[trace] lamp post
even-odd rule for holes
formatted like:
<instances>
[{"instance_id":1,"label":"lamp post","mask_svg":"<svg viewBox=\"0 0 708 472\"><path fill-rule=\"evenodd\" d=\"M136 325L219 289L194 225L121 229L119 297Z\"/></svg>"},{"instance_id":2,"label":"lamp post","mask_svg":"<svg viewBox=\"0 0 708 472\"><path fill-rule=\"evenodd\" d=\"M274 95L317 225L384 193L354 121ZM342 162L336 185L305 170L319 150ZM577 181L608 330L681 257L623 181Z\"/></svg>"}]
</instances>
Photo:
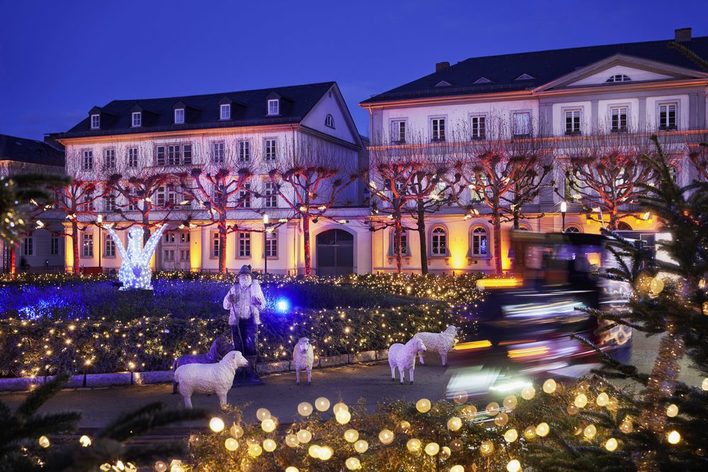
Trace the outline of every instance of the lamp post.
<instances>
[{"instance_id":1,"label":"lamp post","mask_svg":"<svg viewBox=\"0 0 708 472\"><path fill-rule=\"evenodd\" d=\"M264 230L263 235L264 235L263 239L263 243L264 249L263 247L264 261L264 277L267 273L267 262L268 258L267 249L267 237L269 221L269 217L267 213L263 213L263 220Z\"/></svg>"},{"instance_id":2,"label":"lamp post","mask_svg":"<svg viewBox=\"0 0 708 472\"><path fill-rule=\"evenodd\" d=\"M564 233L565 231L565 218L567 210L567 202L563 200L560 204L560 209L562 220L562 225L561 232Z\"/></svg>"}]
</instances>

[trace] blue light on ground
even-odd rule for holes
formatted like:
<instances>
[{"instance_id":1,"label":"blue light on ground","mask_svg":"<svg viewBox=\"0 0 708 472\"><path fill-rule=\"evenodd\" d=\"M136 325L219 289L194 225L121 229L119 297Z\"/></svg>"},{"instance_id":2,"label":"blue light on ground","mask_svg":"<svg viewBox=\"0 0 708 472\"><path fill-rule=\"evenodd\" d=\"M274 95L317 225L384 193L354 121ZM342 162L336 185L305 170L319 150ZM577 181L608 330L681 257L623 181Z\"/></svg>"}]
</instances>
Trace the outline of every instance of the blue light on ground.
<instances>
[{"instance_id":1,"label":"blue light on ground","mask_svg":"<svg viewBox=\"0 0 708 472\"><path fill-rule=\"evenodd\" d=\"M275 305L276 311L280 313L287 313L290 309L290 301L284 298L281 298L276 300Z\"/></svg>"}]
</instances>

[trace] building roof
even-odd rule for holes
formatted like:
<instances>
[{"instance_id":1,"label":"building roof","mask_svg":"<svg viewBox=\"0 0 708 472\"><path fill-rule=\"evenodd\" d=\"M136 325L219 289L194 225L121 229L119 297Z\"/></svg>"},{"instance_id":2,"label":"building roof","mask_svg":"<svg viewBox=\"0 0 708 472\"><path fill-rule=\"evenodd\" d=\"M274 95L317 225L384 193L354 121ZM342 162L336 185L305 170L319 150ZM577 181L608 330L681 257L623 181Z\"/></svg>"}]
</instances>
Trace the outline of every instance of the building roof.
<instances>
[{"instance_id":1,"label":"building roof","mask_svg":"<svg viewBox=\"0 0 708 472\"><path fill-rule=\"evenodd\" d=\"M360 104L365 105L388 101L443 96L480 94L529 90L551 82L577 70L618 54L654 61L693 70L700 70L699 66L678 50L670 46L673 40L661 40L648 42L628 43L541 51L470 58L438 71L365 100ZM708 36L694 38L680 43L701 57L708 58Z\"/></svg>"},{"instance_id":2,"label":"building roof","mask_svg":"<svg viewBox=\"0 0 708 472\"><path fill-rule=\"evenodd\" d=\"M254 126L299 123L330 88L337 84L334 82L319 83L243 91L187 96L145 99L115 100L102 107L95 107L88 113L86 118L66 132L53 135L56 139L80 137L165 131L228 127ZM280 98L280 114L275 116L267 116L267 102L268 98ZM185 124L174 124L174 110L176 106L185 108ZM220 120L220 104L231 103L231 120ZM100 113L101 129L90 130L90 117L91 113ZM131 127L131 114L135 111L142 111L142 127Z\"/></svg>"},{"instance_id":3,"label":"building roof","mask_svg":"<svg viewBox=\"0 0 708 472\"><path fill-rule=\"evenodd\" d=\"M39 164L51 166L64 167L65 161L63 150L57 145L56 147L45 142L23 138L0 134L0 160L5 160L35 164Z\"/></svg>"}]
</instances>

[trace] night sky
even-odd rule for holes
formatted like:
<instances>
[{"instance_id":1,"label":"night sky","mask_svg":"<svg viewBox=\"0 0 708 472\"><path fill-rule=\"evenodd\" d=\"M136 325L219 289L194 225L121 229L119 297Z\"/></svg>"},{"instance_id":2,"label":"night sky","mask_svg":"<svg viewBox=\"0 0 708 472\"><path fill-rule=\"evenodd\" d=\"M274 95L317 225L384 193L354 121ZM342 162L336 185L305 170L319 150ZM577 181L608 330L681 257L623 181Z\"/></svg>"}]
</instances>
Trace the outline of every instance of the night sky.
<instances>
[{"instance_id":1,"label":"night sky","mask_svg":"<svg viewBox=\"0 0 708 472\"><path fill-rule=\"evenodd\" d=\"M362 134L368 134L367 113L357 105L361 100L432 72L437 61L459 62L467 57L579 46L673 38L674 28L692 26L694 36L708 35L708 1L684 1L515 1L449 0L403 1L369 0L291 1L116 1L0 0L0 133L39 139L46 133L64 131L83 119L93 105L103 105L114 99L147 98L221 92L333 80L338 82Z\"/></svg>"}]
</instances>

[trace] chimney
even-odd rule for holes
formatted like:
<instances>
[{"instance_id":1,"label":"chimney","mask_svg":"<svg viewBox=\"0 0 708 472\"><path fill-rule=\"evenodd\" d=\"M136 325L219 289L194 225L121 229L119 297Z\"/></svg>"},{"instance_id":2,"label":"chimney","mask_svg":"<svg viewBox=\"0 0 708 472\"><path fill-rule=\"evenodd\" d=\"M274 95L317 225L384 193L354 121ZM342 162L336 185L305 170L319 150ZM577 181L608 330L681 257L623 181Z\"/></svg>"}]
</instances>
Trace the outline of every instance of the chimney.
<instances>
[{"instance_id":1,"label":"chimney","mask_svg":"<svg viewBox=\"0 0 708 472\"><path fill-rule=\"evenodd\" d=\"M436 63L435 68L435 72L439 72L446 69L450 67L450 63L446 61L442 62L440 62ZM690 38L690 28L689 30L689 40Z\"/></svg>"},{"instance_id":2,"label":"chimney","mask_svg":"<svg viewBox=\"0 0 708 472\"><path fill-rule=\"evenodd\" d=\"M686 28L681 28L675 29L675 41L678 42L686 42L691 41L692 37L692 28L690 27L684 27Z\"/></svg>"}]
</instances>

